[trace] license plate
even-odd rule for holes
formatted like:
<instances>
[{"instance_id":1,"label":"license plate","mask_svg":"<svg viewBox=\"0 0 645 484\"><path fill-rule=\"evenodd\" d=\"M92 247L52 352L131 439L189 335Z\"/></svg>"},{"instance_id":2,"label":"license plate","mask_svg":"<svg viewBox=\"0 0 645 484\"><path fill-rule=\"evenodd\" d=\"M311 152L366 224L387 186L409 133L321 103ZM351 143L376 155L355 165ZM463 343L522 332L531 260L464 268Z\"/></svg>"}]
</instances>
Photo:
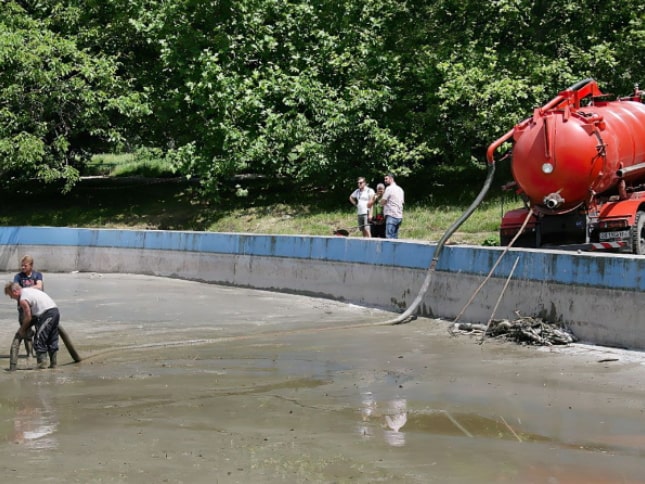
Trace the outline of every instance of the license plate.
<instances>
[{"instance_id":1,"label":"license plate","mask_svg":"<svg viewBox=\"0 0 645 484\"><path fill-rule=\"evenodd\" d=\"M599 233L599 241L603 241L624 240L630 238L630 233L629 229L624 231L620 231L604 232Z\"/></svg>"}]
</instances>

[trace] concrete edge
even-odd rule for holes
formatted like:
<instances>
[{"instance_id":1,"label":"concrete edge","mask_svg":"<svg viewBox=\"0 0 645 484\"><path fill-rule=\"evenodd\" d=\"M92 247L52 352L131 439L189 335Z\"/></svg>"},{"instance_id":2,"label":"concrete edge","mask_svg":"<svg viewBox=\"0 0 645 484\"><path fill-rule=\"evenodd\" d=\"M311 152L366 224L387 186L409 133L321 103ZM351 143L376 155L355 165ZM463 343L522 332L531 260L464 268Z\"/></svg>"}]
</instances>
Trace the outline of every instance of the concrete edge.
<instances>
[{"instance_id":1,"label":"concrete edge","mask_svg":"<svg viewBox=\"0 0 645 484\"><path fill-rule=\"evenodd\" d=\"M9 272L16 271L21 256L28 252L37 260L37 270L59 272L71 271L144 274L317 296L396 311L405 309L418 294L434 251L433 245L414 242L335 237L275 236L217 233L32 227L0 227L0 267ZM452 319L463 310L462 322L486 322L490 317L515 319L516 312L528 316L541 316L568 326L582 341L593 344L645 350L645 322L641 312L641 300L645 286L645 257L524 250L512 249L502 260L492 277L468 307L463 308L501 254L501 248L448 246L443 254L418 313L423 316ZM493 310L517 258L517 267L494 315Z\"/></svg>"}]
</instances>

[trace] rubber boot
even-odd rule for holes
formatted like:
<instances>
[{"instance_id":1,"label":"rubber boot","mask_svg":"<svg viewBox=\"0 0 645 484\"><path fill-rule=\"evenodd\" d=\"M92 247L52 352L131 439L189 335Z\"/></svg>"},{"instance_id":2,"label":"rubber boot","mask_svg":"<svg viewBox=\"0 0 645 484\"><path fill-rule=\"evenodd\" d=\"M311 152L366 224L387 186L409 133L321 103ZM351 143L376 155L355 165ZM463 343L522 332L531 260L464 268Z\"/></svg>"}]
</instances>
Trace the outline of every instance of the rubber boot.
<instances>
[{"instance_id":1,"label":"rubber boot","mask_svg":"<svg viewBox=\"0 0 645 484\"><path fill-rule=\"evenodd\" d=\"M30 339L25 339L24 342L25 348L27 352L27 356L28 358L36 356L33 347L33 341Z\"/></svg>"},{"instance_id":2,"label":"rubber boot","mask_svg":"<svg viewBox=\"0 0 645 484\"><path fill-rule=\"evenodd\" d=\"M37 353L37 368L40 369L46 369L47 367L47 360L48 354L46 353Z\"/></svg>"},{"instance_id":3,"label":"rubber boot","mask_svg":"<svg viewBox=\"0 0 645 484\"><path fill-rule=\"evenodd\" d=\"M49 351L50 363L49 368L52 369L56 368L57 366L57 351L51 351L50 353Z\"/></svg>"}]
</instances>

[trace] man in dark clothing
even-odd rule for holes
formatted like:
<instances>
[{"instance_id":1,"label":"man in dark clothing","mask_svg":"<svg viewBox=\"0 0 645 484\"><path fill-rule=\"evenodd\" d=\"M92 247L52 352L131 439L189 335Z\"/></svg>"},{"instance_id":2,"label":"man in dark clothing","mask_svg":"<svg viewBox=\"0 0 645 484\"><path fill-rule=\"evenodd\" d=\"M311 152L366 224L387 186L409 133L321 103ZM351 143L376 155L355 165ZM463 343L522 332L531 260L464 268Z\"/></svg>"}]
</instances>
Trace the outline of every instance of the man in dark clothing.
<instances>
[{"instance_id":1,"label":"man in dark clothing","mask_svg":"<svg viewBox=\"0 0 645 484\"><path fill-rule=\"evenodd\" d=\"M25 255L21 260L21 271L14 276L13 282L19 283L21 287L34 287L41 290L44 290L44 283L42 273L38 272L33 269L34 260L31 256Z\"/></svg>"},{"instance_id":2,"label":"man in dark clothing","mask_svg":"<svg viewBox=\"0 0 645 484\"><path fill-rule=\"evenodd\" d=\"M29 255L24 255L21 260L21 271L14 276L13 282L19 283L21 287L34 287L41 290L44 290L44 283L42 273L38 272L33 269L34 259ZM33 349L33 340L34 332L31 328L27 333L23 340L28 357L36 356ZM18 304L19 320L19 324L21 324L22 313L19 305Z\"/></svg>"}]
</instances>

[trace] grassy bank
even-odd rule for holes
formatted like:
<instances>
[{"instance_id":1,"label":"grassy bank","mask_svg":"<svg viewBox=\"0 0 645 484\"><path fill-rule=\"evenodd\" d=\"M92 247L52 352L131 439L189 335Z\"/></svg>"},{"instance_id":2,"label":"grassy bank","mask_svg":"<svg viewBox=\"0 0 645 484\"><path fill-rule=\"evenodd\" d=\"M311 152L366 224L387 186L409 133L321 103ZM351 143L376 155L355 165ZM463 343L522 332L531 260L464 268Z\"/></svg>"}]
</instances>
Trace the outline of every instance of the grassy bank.
<instances>
[{"instance_id":1,"label":"grassy bank","mask_svg":"<svg viewBox=\"0 0 645 484\"><path fill-rule=\"evenodd\" d=\"M285 181L268 183L260 179L242 181L238 180L223 185L217 201L206 200L197 193L195 184L179 178L119 177L86 177L68 194L62 195L52 188L48 189L34 185L22 187L14 193L1 195L0 224L13 226L17 225L181 230L278 234L331 235L338 228L349 228L351 237L359 237L360 233L353 228L356 224L355 210L347 200L354 187L350 184L340 191L296 186ZM437 241L448 227L458 219L476 196L483 184L485 173L480 169L466 175L448 171L430 180L399 180L406 192L407 200L400 237L406 239ZM518 200L511 200L497 188L508 180L500 179L493 187L483 203L451 239L451 243L460 243L494 245L499 242L498 229L502 211L519 205Z\"/></svg>"}]
</instances>

